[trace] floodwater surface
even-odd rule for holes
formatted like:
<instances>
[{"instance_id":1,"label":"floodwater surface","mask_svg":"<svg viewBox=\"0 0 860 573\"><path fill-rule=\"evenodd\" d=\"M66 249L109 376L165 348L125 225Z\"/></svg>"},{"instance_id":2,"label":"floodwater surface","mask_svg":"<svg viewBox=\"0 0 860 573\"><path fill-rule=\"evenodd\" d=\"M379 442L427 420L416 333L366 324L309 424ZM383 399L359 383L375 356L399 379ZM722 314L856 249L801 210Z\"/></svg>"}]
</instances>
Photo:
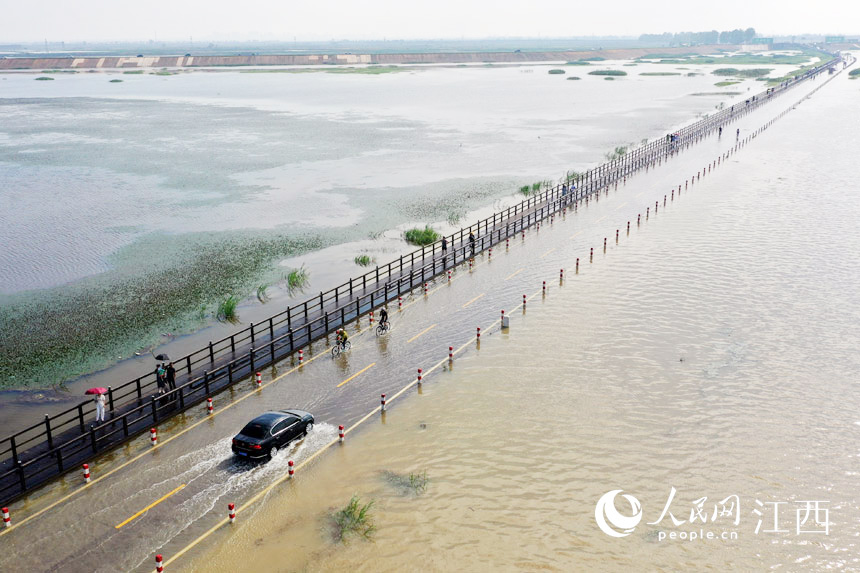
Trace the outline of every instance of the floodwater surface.
<instances>
[{"instance_id":1,"label":"floodwater surface","mask_svg":"<svg viewBox=\"0 0 860 573\"><path fill-rule=\"evenodd\" d=\"M860 87L843 76L816 93L717 170L663 208L661 192L643 187L644 199L660 197L660 212L603 251L560 287L552 280L549 295L530 300L527 312L513 311L510 332L494 332L455 360L453 368L437 375L298 476L172 566L183 571L278 570L282 571L505 570L857 570L860 503L856 489L860 400L856 391L860 334L860 293L857 289L860 203L854 188L854 162L860 147L860 116L847 112ZM639 521L610 530L629 534L615 538L599 530L594 512L600 497L617 489L642 503ZM332 516L355 495L368 504L375 529L370 542L358 535L340 543ZM578 242L555 229L539 238L563 267L600 244ZM608 234L630 217L631 190L601 199ZM623 517L639 513L619 495L614 506ZM531 280L522 291L534 295L538 281Z\"/></svg>"}]
</instances>

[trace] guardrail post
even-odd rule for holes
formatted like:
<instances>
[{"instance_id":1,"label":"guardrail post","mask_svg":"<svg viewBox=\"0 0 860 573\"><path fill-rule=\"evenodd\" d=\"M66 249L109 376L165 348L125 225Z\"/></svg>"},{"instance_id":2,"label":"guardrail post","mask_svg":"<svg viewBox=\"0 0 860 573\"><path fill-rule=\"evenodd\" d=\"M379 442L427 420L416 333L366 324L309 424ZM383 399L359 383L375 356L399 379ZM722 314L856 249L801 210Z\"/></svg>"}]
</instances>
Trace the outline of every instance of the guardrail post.
<instances>
[{"instance_id":1,"label":"guardrail post","mask_svg":"<svg viewBox=\"0 0 860 573\"><path fill-rule=\"evenodd\" d=\"M44 419L46 430L46 435L49 449L53 449L53 443L51 427L50 422L50 415L45 415Z\"/></svg>"},{"instance_id":2,"label":"guardrail post","mask_svg":"<svg viewBox=\"0 0 860 573\"><path fill-rule=\"evenodd\" d=\"M235 354L236 349L235 348L235 335L231 335L230 339L231 349L231 353L234 354Z\"/></svg>"},{"instance_id":3,"label":"guardrail post","mask_svg":"<svg viewBox=\"0 0 860 573\"><path fill-rule=\"evenodd\" d=\"M270 317L269 322L270 340L274 340L275 336L274 337L273 319L271 318Z\"/></svg>"},{"instance_id":4,"label":"guardrail post","mask_svg":"<svg viewBox=\"0 0 860 573\"><path fill-rule=\"evenodd\" d=\"M122 425L124 437L128 438L129 434L128 423L127 416L123 415L121 419L122 419Z\"/></svg>"},{"instance_id":5,"label":"guardrail post","mask_svg":"<svg viewBox=\"0 0 860 573\"><path fill-rule=\"evenodd\" d=\"M158 419L157 406L155 395L151 399L151 407L153 419L153 424L157 423Z\"/></svg>"},{"instance_id":6,"label":"guardrail post","mask_svg":"<svg viewBox=\"0 0 860 573\"><path fill-rule=\"evenodd\" d=\"M91 446L94 454L97 452L97 443L95 431L95 426L91 424L89 433L90 435Z\"/></svg>"},{"instance_id":7,"label":"guardrail post","mask_svg":"<svg viewBox=\"0 0 860 573\"><path fill-rule=\"evenodd\" d=\"M288 332L290 345L290 352L293 352L294 348L294 334L292 329L291 328Z\"/></svg>"},{"instance_id":8,"label":"guardrail post","mask_svg":"<svg viewBox=\"0 0 860 573\"><path fill-rule=\"evenodd\" d=\"M256 371L255 364L254 356L255 350L253 346L250 350L249 354L250 358L250 368L252 373Z\"/></svg>"},{"instance_id":9,"label":"guardrail post","mask_svg":"<svg viewBox=\"0 0 860 573\"><path fill-rule=\"evenodd\" d=\"M227 367L228 373L228 384L231 385L233 384L233 362L229 362ZM209 393L208 385L206 386L207 394Z\"/></svg>"},{"instance_id":10,"label":"guardrail post","mask_svg":"<svg viewBox=\"0 0 860 573\"><path fill-rule=\"evenodd\" d=\"M136 380L136 390L138 398L138 406L142 400L142 392L141 379L139 376Z\"/></svg>"},{"instance_id":11,"label":"guardrail post","mask_svg":"<svg viewBox=\"0 0 860 573\"><path fill-rule=\"evenodd\" d=\"M329 313L327 312L326 311L324 316L325 318L324 323L325 327L325 331L328 332L329 330Z\"/></svg>"},{"instance_id":12,"label":"guardrail post","mask_svg":"<svg viewBox=\"0 0 860 573\"><path fill-rule=\"evenodd\" d=\"M57 460L58 470L61 474L64 470L64 467L62 453L61 449L57 449L54 453Z\"/></svg>"},{"instance_id":13,"label":"guardrail post","mask_svg":"<svg viewBox=\"0 0 860 573\"><path fill-rule=\"evenodd\" d=\"M186 365L187 371L190 378L191 370L191 355L188 355L186 358Z\"/></svg>"},{"instance_id":14,"label":"guardrail post","mask_svg":"<svg viewBox=\"0 0 860 573\"><path fill-rule=\"evenodd\" d=\"M19 476L19 480L22 492L26 491L26 480L24 468L23 464L19 459L16 463L16 468L18 471Z\"/></svg>"},{"instance_id":15,"label":"guardrail post","mask_svg":"<svg viewBox=\"0 0 860 573\"><path fill-rule=\"evenodd\" d=\"M19 461L16 444L15 440L15 436L11 436L13 437L10 437L10 449L12 454L13 460L16 464Z\"/></svg>"},{"instance_id":16,"label":"guardrail post","mask_svg":"<svg viewBox=\"0 0 860 573\"><path fill-rule=\"evenodd\" d=\"M353 280L351 277L349 280L349 294L352 295L353 293Z\"/></svg>"},{"instance_id":17,"label":"guardrail post","mask_svg":"<svg viewBox=\"0 0 860 573\"><path fill-rule=\"evenodd\" d=\"M208 346L210 358L210 362L214 363L214 355L213 344L210 340Z\"/></svg>"},{"instance_id":18,"label":"guardrail post","mask_svg":"<svg viewBox=\"0 0 860 573\"><path fill-rule=\"evenodd\" d=\"M109 408L111 412L113 412L115 408L112 387L108 385L108 398Z\"/></svg>"},{"instance_id":19,"label":"guardrail post","mask_svg":"<svg viewBox=\"0 0 860 573\"><path fill-rule=\"evenodd\" d=\"M208 371L204 371L204 386L206 394L208 395L210 394L210 390L208 376Z\"/></svg>"},{"instance_id":20,"label":"guardrail post","mask_svg":"<svg viewBox=\"0 0 860 573\"><path fill-rule=\"evenodd\" d=\"M254 324L252 321L250 324L250 335L252 346L255 342L255 339Z\"/></svg>"},{"instance_id":21,"label":"guardrail post","mask_svg":"<svg viewBox=\"0 0 860 573\"><path fill-rule=\"evenodd\" d=\"M85 429L83 409L83 404L79 404L77 408L78 410L79 425L81 434L83 434L87 431Z\"/></svg>"}]
</instances>

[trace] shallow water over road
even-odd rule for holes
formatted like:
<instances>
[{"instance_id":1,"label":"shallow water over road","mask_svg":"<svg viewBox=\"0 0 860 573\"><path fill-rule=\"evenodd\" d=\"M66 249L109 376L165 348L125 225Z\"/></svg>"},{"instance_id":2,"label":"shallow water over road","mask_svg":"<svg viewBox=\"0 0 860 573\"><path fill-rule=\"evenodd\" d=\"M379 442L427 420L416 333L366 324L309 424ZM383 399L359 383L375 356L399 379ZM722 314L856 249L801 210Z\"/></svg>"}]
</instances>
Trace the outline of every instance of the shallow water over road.
<instances>
[{"instance_id":1,"label":"shallow water over road","mask_svg":"<svg viewBox=\"0 0 860 573\"><path fill-rule=\"evenodd\" d=\"M514 312L510 332L482 337L480 350L466 352L451 369L427 381L420 393L393 405L383 418L356 434L236 524L213 535L189 558L173 565L181 570L442 570L572 570L713 569L857 570L860 503L856 491L860 400L856 392L860 327L858 200L852 185L860 118L843 112L859 86L841 77L759 137L747 149L671 204L610 247L559 288L553 280L548 297L530 300L526 313ZM628 537L612 538L595 525L595 504L604 493L618 489L639 499L643 518ZM375 543L355 538L345 546L334 541L330 515L354 494L374 504ZM567 265L599 242L577 243L566 238L554 254ZM626 221L627 190L600 200L609 217ZM421 495L395 477L427 473L427 490ZM737 515L711 515L715 504L738 495ZM669 533L714 532L713 540L671 540ZM677 490L668 511L684 524L675 525L668 514L656 525L673 487ZM805 513L808 500L829 511L826 535L823 513ZM630 506L618 499L617 510L630 515ZM536 283L531 279L522 292L534 295ZM736 532L737 539L719 539L723 532ZM690 518L698 500L704 509Z\"/></svg>"}]
</instances>

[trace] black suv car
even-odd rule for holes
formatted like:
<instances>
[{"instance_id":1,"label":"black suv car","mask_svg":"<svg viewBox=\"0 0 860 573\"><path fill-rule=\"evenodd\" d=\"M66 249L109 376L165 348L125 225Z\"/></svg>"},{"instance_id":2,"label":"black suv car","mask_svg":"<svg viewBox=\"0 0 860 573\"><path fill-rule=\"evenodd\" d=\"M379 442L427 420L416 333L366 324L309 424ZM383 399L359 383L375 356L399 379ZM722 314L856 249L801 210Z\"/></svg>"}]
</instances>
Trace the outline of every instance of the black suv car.
<instances>
[{"instance_id":1,"label":"black suv car","mask_svg":"<svg viewBox=\"0 0 860 573\"><path fill-rule=\"evenodd\" d=\"M314 418L310 413L299 410L280 410L267 412L257 417L247 424L232 440L232 450L237 456L254 459L266 458L270 459L276 454L278 450L298 438L307 435L313 428Z\"/></svg>"}]
</instances>

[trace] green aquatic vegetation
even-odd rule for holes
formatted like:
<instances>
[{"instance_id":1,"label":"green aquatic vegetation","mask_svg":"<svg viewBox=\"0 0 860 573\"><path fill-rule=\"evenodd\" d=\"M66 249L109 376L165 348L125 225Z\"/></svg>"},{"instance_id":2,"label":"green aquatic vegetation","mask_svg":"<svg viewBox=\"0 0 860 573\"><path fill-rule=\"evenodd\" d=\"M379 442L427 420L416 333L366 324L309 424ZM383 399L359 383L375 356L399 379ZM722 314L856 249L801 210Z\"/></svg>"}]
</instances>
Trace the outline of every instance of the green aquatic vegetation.
<instances>
[{"instance_id":1,"label":"green aquatic vegetation","mask_svg":"<svg viewBox=\"0 0 860 573\"><path fill-rule=\"evenodd\" d=\"M139 75L144 74L144 70L131 70L129 71L123 71L123 74L130 75Z\"/></svg>"},{"instance_id":2,"label":"green aquatic vegetation","mask_svg":"<svg viewBox=\"0 0 860 573\"><path fill-rule=\"evenodd\" d=\"M714 85L718 87L724 87L737 84L741 82L738 81L721 81L714 84Z\"/></svg>"},{"instance_id":3,"label":"green aquatic vegetation","mask_svg":"<svg viewBox=\"0 0 860 573\"><path fill-rule=\"evenodd\" d=\"M372 520L371 510L375 502L372 500L362 506L360 498L356 495L353 495L349 502L345 507L334 514L333 520L336 527L335 536L338 541L345 543L350 535L357 535L365 538L370 539L375 530L375 527Z\"/></svg>"},{"instance_id":4,"label":"green aquatic vegetation","mask_svg":"<svg viewBox=\"0 0 860 573\"><path fill-rule=\"evenodd\" d=\"M305 288L309 285L309 272L305 267L303 263L299 268L291 269L286 276L286 280L289 293L292 295L298 292L303 292Z\"/></svg>"},{"instance_id":5,"label":"green aquatic vegetation","mask_svg":"<svg viewBox=\"0 0 860 573\"><path fill-rule=\"evenodd\" d=\"M168 76L177 75L177 72L173 72L166 70L159 70L161 71L152 72L152 75L163 76Z\"/></svg>"},{"instance_id":6,"label":"green aquatic vegetation","mask_svg":"<svg viewBox=\"0 0 860 573\"><path fill-rule=\"evenodd\" d=\"M565 79L569 80L580 80L581 78L577 76L570 76Z\"/></svg>"},{"instance_id":7,"label":"green aquatic vegetation","mask_svg":"<svg viewBox=\"0 0 860 573\"><path fill-rule=\"evenodd\" d=\"M714 75L747 78L757 78L767 76L774 69L770 68L754 68L748 69L726 68L718 68L711 73Z\"/></svg>"},{"instance_id":8,"label":"green aquatic vegetation","mask_svg":"<svg viewBox=\"0 0 860 573\"><path fill-rule=\"evenodd\" d=\"M611 77L604 77L603 79L607 81L613 81L617 78Z\"/></svg>"},{"instance_id":9,"label":"green aquatic vegetation","mask_svg":"<svg viewBox=\"0 0 860 573\"><path fill-rule=\"evenodd\" d=\"M429 482L426 470L422 472L410 472L408 475L386 470L382 472L384 477L391 485L405 494L411 494L417 496L425 493Z\"/></svg>"},{"instance_id":10,"label":"green aquatic vegetation","mask_svg":"<svg viewBox=\"0 0 860 573\"><path fill-rule=\"evenodd\" d=\"M239 298L235 295L230 295L219 302L218 308L216 314L216 318L220 321L224 322L225 321L235 324L239 322L239 318L237 312L239 302Z\"/></svg>"},{"instance_id":11,"label":"green aquatic vegetation","mask_svg":"<svg viewBox=\"0 0 860 573\"><path fill-rule=\"evenodd\" d=\"M257 287L256 294L257 298L261 303L265 303L269 301L269 297L267 291L270 284L262 284Z\"/></svg>"},{"instance_id":12,"label":"green aquatic vegetation","mask_svg":"<svg viewBox=\"0 0 860 573\"><path fill-rule=\"evenodd\" d=\"M203 235L187 238L180 255L162 258L167 264L147 265L145 255L138 251L168 253L175 243L170 237L154 237L145 246L120 250L115 257L136 261L135 269L84 280L74 284L8 297L0 307L0 387L36 387L53 385L113 365L118 358L132 356L134 351L159 343L164 332L181 334L192 332L216 313L225 293L234 293L240 300L252 294L263 278L279 276L272 262L327 246L319 237L259 234L212 239Z\"/></svg>"},{"instance_id":13,"label":"green aquatic vegetation","mask_svg":"<svg viewBox=\"0 0 860 573\"><path fill-rule=\"evenodd\" d=\"M639 74L641 76L679 76L682 74L679 72L644 72Z\"/></svg>"},{"instance_id":14,"label":"green aquatic vegetation","mask_svg":"<svg viewBox=\"0 0 860 573\"><path fill-rule=\"evenodd\" d=\"M531 190L533 193L539 191L542 185L542 182L536 182L532 184L531 189Z\"/></svg>"},{"instance_id":15,"label":"green aquatic vegetation","mask_svg":"<svg viewBox=\"0 0 860 573\"><path fill-rule=\"evenodd\" d=\"M613 150L604 154L607 161L612 161L620 158L624 156L628 151L628 146L616 146Z\"/></svg>"},{"instance_id":16,"label":"green aquatic vegetation","mask_svg":"<svg viewBox=\"0 0 860 573\"><path fill-rule=\"evenodd\" d=\"M744 92L730 91L726 91L722 92L699 92L691 94L689 95L693 96L730 96L739 95Z\"/></svg>"},{"instance_id":17,"label":"green aquatic vegetation","mask_svg":"<svg viewBox=\"0 0 860 573\"><path fill-rule=\"evenodd\" d=\"M529 185L525 185L521 187L520 186L519 192L523 195L527 197L531 194L531 188Z\"/></svg>"},{"instance_id":18,"label":"green aquatic vegetation","mask_svg":"<svg viewBox=\"0 0 860 573\"><path fill-rule=\"evenodd\" d=\"M51 77L41 76L36 78L35 79L35 80L40 81L52 81L55 79Z\"/></svg>"},{"instance_id":19,"label":"green aquatic vegetation","mask_svg":"<svg viewBox=\"0 0 860 573\"><path fill-rule=\"evenodd\" d=\"M355 264L359 266L366 267L371 265L373 261L370 256L366 255L357 255L354 259Z\"/></svg>"},{"instance_id":20,"label":"green aquatic vegetation","mask_svg":"<svg viewBox=\"0 0 860 573\"><path fill-rule=\"evenodd\" d=\"M434 243L439 237L438 233L428 225L423 229L417 228L409 229L404 233L404 237L407 242L414 245L421 246L428 245Z\"/></svg>"},{"instance_id":21,"label":"green aquatic vegetation","mask_svg":"<svg viewBox=\"0 0 860 573\"><path fill-rule=\"evenodd\" d=\"M604 61L606 58L598 56L594 56L592 57L580 58L579 61L587 62L594 61Z\"/></svg>"},{"instance_id":22,"label":"green aquatic vegetation","mask_svg":"<svg viewBox=\"0 0 860 573\"><path fill-rule=\"evenodd\" d=\"M565 74L566 73L565 70L561 69L550 69L548 72L548 74L553 75Z\"/></svg>"},{"instance_id":23,"label":"green aquatic vegetation","mask_svg":"<svg viewBox=\"0 0 860 573\"><path fill-rule=\"evenodd\" d=\"M113 79L109 80L109 83L121 83L124 81L121 79Z\"/></svg>"},{"instance_id":24,"label":"green aquatic vegetation","mask_svg":"<svg viewBox=\"0 0 860 573\"><path fill-rule=\"evenodd\" d=\"M565 63L565 65L572 66L586 66L591 65L589 62L580 60L575 60L577 61L569 61Z\"/></svg>"},{"instance_id":25,"label":"green aquatic vegetation","mask_svg":"<svg viewBox=\"0 0 860 573\"><path fill-rule=\"evenodd\" d=\"M860 68L852 70L851 70L848 75L850 77L853 79L857 78L860 74Z\"/></svg>"},{"instance_id":26,"label":"green aquatic vegetation","mask_svg":"<svg viewBox=\"0 0 860 573\"><path fill-rule=\"evenodd\" d=\"M594 70L589 72L589 75L602 76L626 76L627 72L620 70Z\"/></svg>"}]
</instances>

